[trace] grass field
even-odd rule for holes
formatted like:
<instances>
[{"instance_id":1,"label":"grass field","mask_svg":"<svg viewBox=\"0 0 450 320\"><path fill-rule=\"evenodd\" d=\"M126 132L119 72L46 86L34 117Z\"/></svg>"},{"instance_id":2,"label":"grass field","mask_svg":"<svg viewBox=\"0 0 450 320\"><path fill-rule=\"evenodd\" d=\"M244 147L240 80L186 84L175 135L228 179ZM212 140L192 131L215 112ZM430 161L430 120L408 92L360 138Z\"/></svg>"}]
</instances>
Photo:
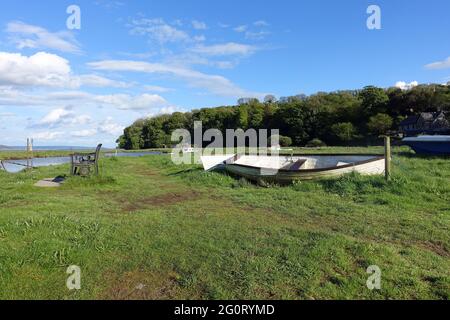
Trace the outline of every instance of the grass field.
<instances>
[{"instance_id":1,"label":"grass field","mask_svg":"<svg viewBox=\"0 0 450 320\"><path fill-rule=\"evenodd\" d=\"M0 172L0 299L264 299L450 299L450 159L417 157L403 149L394 153L392 181L387 182L381 177L346 176L339 179L299 183L286 187L273 186L264 188L230 177L223 173L204 173L199 166L174 166L168 156L102 159L101 176L90 178L71 178L59 189L41 189L32 186L39 179L68 173L68 166L51 167L15 174ZM71 265L81 266L81 290L69 291L66 287L66 268ZM381 290L368 290L366 268L376 264L382 271ZM362 149L322 149L321 152L350 151L367 152Z\"/></svg>"}]
</instances>

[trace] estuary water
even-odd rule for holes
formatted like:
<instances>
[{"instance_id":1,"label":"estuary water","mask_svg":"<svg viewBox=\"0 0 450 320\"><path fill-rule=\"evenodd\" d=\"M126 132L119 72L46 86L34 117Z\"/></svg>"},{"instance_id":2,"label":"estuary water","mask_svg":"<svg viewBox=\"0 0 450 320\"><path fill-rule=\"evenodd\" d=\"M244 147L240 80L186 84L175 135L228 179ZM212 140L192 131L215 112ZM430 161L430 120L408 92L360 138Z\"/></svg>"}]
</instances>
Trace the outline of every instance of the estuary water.
<instances>
[{"instance_id":1,"label":"estuary water","mask_svg":"<svg viewBox=\"0 0 450 320\"><path fill-rule=\"evenodd\" d=\"M70 157L55 157L33 158L32 163L33 167L43 167L48 166L59 165L63 164L70 163ZM26 168L28 160L4 160L3 165L7 172L14 173L20 172ZM120 157L139 157L151 155L158 155L163 154L160 152L121 152L117 153L107 153L103 155L106 157L111 157L115 156ZM1 166L0 164L0 169L4 169Z\"/></svg>"}]
</instances>

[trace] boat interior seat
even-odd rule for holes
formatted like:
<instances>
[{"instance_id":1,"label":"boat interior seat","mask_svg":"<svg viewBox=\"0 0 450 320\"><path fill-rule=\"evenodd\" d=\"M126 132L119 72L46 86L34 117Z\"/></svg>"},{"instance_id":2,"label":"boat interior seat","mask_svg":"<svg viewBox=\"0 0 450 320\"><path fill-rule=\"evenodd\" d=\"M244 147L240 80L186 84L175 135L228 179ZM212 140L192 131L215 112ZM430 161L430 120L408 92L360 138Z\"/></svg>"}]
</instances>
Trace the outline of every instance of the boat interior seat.
<instances>
[{"instance_id":1,"label":"boat interior seat","mask_svg":"<svg viewBox=\"0 0 450 320\"><path fill-rule=\"evenodd\" d=\"M338 161L336 165L337 167L342 166L348 165L351 163L344 162L339 161L339 163Z\"/></svg>"},{"instance_id":2,"label":"boat interior seat","mask_svg":"<svg viewBox=\"0 0 450 320\"><path fill-rule=\"evenodd\" d=\"M283 168L284 169L291 171L297 171L303 168L301 167L304 166L307 161L306 159L299 159L293 163L288 165Z\"/></svg>"}]
</instances>

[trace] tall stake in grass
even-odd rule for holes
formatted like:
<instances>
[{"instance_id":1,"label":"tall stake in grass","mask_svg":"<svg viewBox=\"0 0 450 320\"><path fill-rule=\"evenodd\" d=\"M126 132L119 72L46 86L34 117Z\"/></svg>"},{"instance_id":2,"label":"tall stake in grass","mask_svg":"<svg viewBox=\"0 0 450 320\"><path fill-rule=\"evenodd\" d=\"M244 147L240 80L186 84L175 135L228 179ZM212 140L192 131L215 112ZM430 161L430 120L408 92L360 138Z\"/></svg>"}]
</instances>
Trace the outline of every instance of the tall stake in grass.
<instances>
[{"instance_id":1,"label":"tall stake in grass","mask_svg":"<svg viewBox=\"0 0 450 320\"><path fill-rule=\"evenodd\" d=\"M388 182L391 178L391 141L389 136L385 136L384 138L385 142L385 177Z\"/></svg>"}]
</instances>

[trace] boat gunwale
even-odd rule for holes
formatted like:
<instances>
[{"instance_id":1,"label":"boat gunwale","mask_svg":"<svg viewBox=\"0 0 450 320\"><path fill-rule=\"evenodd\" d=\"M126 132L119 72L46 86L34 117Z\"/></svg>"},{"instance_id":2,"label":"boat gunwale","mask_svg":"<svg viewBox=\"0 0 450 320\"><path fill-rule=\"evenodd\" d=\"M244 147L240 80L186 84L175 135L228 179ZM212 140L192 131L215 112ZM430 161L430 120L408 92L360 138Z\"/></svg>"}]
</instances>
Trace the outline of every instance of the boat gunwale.
<instances>
[{"instance_id":1,"label":"boat gunwale","mask_svg":"<svg viewBox=\"0 0 450 320\"><path fill-rule=\"evenodd\" d=\"M301 169L293 171L288 169L277 169L261 167L239 164L233 163L229 164L225 164L225 166L235 166L247 168L257 169L276 170L277 172L302 173L309 173L329 171L349 168L358 166L378 161L386 159L384 155L376 154L350 154L305 154L281 155L284 156L374 156L375 158L370 159L357 162L341 166L337 166L314 169ZM276 155L269 155L272 156L278 156Z\"/></svg>"}]
</instances>

